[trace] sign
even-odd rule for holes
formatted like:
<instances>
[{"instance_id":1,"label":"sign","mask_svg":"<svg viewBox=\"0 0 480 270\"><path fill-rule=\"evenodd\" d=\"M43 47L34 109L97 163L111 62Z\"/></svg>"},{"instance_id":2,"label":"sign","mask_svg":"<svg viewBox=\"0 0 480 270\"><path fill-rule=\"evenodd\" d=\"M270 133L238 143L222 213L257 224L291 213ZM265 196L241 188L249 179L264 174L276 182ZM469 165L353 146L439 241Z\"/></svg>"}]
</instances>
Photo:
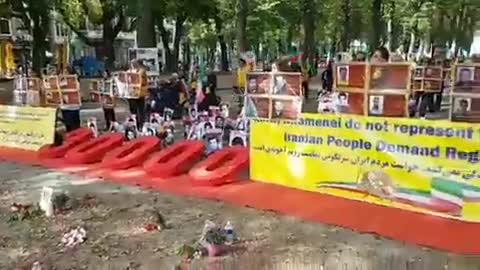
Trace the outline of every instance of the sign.
<instances>
[{"instance_id":1,"label":"sign","mask_svg":"<svg viewBox=\"0 0 480 270\"><path fill-rule=\"evenodd\" d=\"M50 144L54 142L56 109L54 108L28 107L12 106L0 106L0 146L20 148L28 150L37 150L42 146L46 144Z\"/></svg>"},{"instance_id":2,"label":"sign","mask_svg":"<svg viewBox=\"0 0 480 270\"><path fill-rule=\"evenodd\" d=\"M153 76L157 75L158 76L160 72L159 65L158 48L130 48L129 51L129 58L131 61L134 60L140 61L145 67L148 76Z\"/></svg>"},{"instance_id":3,"label":"sign","mask_svg":"<svg viewBox=\"0 0 480 270\"><path fill-rule=\"evenodd\" d=\"M466 123L454 123L446 121L431 121L401 118L383 118L346 115L312 114L302 114L298 120L288 121L255 120L251 123L250 152L250 174L252 179L335 196L435 215L471 221L480 222L480 172L478 168L480 161L480 126Z\"/></svg>"},{"instance_id":4,"label":"sign","mask_svg":"<svg viewBox=\"0 0 480 270\"><path fill-rule=\"evenodd\" d=\"M451 93L451 99L450 118L452 121L471 122L480 122L480 64L459 64L454 66L453 86Z\"/></svg>"},{"instance_id":5,"label":"sign","mask_svg":"<svg viewBox=\"0 0 480 270\"><path fill-rule=\"evenodd\" d=\"M249 118L257 118L296 119L300 113L302 108L302 89L301 85L302 81L301 73L275 72L252 72L247 74L247 80L245 102L245 115Z\"/></svg>"}]
</instances>

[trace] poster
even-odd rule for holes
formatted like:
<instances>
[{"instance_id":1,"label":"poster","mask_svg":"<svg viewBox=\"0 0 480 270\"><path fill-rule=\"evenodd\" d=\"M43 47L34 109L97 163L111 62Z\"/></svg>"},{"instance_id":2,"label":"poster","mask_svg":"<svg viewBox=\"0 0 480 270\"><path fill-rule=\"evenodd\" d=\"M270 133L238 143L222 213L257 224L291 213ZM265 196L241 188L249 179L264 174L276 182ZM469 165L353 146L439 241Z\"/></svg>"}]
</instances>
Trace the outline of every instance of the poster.
<instances>
[{"instance_id":1,"label":"poster","mask_svg":"<svg viewBox=\"0 0 480 270\"><path fill-rule=\"evenodd\" d=\"M27 150L37 150L42 146L46 144L52 144L54 141L56 110L55 108L35 107L4 106L0 105L0 146L19 148Z\"/></svg>"},{"instance_id":2,"label":"poster","mask_svg":"<svg viewBox=\"0 0 480 270\"><path fill-rule=\"evenodd\" d=\"M131 61L134 60L141 61L145 67L147 74L147 76L153 76L157 75L158 76L160 72L159 65L158 48L130 48L129 51L129 58Z\"/></svg>"},{"instance_id":3,"label":"poster","mask_svg":"<svg viewBox=\"0 0 480 270\"><path fill-rule=\"evenodd\" d=\"M480 160L480 134L477 125L466 123L455 123L439 120L431 121L403 118L384 118L344 115L316 114L302 114L297 121L284 121L252 120L250 138L250 174L252 179L320 193L428 214L476 222L480 222L480 171L478 167ZM275 168L275 170L265 170L265 164Z\"/></svg>"}]
</instances>

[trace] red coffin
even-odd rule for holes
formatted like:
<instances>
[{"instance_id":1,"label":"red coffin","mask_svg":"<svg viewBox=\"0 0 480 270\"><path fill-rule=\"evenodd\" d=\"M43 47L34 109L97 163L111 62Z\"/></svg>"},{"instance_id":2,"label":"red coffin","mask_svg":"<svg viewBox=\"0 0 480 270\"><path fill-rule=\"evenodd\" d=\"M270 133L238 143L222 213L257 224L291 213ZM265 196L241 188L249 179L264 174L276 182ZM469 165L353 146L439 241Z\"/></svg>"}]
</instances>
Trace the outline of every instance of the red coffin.
<instances>
[{"instance_id":1,"label":"red coffin","mask_svg":"<svg viewBox=\"0 0 480 270\"><path fill-rule=\"evenodd\" d=\"M129 142L118 148L106 154L102 162L102 166L111 169L122 170L131 168L140 165L151 154L159 148L160 138L152 136L146 137L141 137Z\"/></svg>"},{"instance_id":2,"label":"red coffin","mask_svg":"<svg viewBox=\"0 0 480 270\"><path fill-rule=\"evenodd\" d=\"M248 148L241 146L233 146L214 153L206 159L200 162L189 171L189 174L192 184L198 186L216 186L224 184L237 174L248 166L249 160L249 152Z\"/></svg>"},{"instance_id":3,"label":"red coffin","mask_svg":"<svg viewBox=\"0 0 480 270\"><path fill-rule=\"evenodd\" d=\"M182 141L171 146L155 154L148 160L144 164L144 169L147 174L157 177L163 177L163 178L180 175L188 171L194 163L198 161L204 151L204 145L202 141L198 140L194 140L192 141Z\"/></svg>"},{"instance_id":4,"label":"red coffin","mask_svg":"<svg viewBox=\"0 0 480 270\"><path fill-rule=\"evenodd\" d=\"M74 147L67 152L65 156L66 161L72 164L88 164L95 163L101 161L107 152L112 150L115 148L120 147L123 143L124 138L123 134L117 133L110 134L106 134L89 141L80 144Z\"/></svg>"},{"instance_id":5,"label":"red coffin","mask_svg":"<svg viewBox=\"0 0 480 270\"><path fill-rule=\"evenodd\" d=\"M51 144L45 145L41 147L38 151L38 156L41 158L45 158L49 159L60 158L64 157L67 152L72 148L93 138L93 134L90 128L81 128L74 131L65 134L65 140L63 144L59 146L55 146Z\"/></svg>"}]
</instances>

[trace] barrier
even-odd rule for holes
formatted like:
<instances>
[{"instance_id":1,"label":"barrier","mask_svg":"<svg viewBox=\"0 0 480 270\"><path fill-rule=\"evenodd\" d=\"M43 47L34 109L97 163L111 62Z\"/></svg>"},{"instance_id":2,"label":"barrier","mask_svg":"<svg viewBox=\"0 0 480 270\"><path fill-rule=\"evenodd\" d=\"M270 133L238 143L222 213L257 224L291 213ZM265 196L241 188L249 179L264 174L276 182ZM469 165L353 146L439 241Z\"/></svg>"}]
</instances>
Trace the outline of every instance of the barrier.
<instances>
[{"instance_id":1,"label":"barrier","mask_svg":"<svg viewBox=\"0 0 480 270\"><path fill-rule=\"evenodd\" d=\"M40 158L53 159L60 158L64 157L67 152L74 147L89 140L93 138L93 134L90 128L82 128L65 134L65 140L63 144L59 146L55 146L52 144L45 145L41 147L38 151L38 155Z\"/></svg>"},{"instance_id":2,"label":"barrier","mask_svg":"<svg viewBox=\"0 0 480 270\"><path fill-rule=\"evenodd\" d=\"M102 166L111 169L121 170L128 169L141 164L150 154L157 150L160 142L159 138L152 136L146 137L141 137L129 142L122 146L106 154L102 162Z\"/></svg>"},{"instance_id":3,"label":"barrier","mask_svg":"<svg viewBox=\"0 0 480 270\"><path fill-rule=\"evenodd\" d=\"M169 177L179 175L186 172L200 157L204 150L204 146L203 142L199 140L193 141L183 141L175 144L154 155L144 163L144 169L147 174L158 177Z\"/></svg>"},{"instance_id":4,"label":"barrier","mask_svg":"<svg viewBox=\"0 0 480 270\"><path fill-rule=\"evenodd\" d=\"M217 186L225 184L233 176L248 166L249 158L249 149L242 146L233 146L214 153L205 160L202 161L190 170L189 174L192 184L199 186Z\"/></svg>"},{"instance_id":5,"label":"barrier","mask_svg":"<svg viewBox=\"0 0 480 270\"><path fill-rule=\"evenodd\" d=\"M65 160L70 163L75 164L88 164L98 162L102 160L105 155L108 151L120 146L123 144L124 136L119 133L114 133L112 134L107 134L86 142L80 144L76 146L67 152L65 156Z\"/></svg>"}]
</instances>

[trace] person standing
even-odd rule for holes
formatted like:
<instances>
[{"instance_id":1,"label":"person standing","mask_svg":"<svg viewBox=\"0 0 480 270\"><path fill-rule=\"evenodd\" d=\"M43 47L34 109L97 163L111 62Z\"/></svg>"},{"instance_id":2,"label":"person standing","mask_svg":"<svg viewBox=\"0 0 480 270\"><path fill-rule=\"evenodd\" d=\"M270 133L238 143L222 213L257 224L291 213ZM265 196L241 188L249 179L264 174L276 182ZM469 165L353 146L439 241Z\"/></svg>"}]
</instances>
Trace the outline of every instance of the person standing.
<instances>
[{"instance_id":1,"label":"person standing","mask_svg":"<svg viewBox=\"0 0 480 270\"><path fill-rule=\"evenodd\" d=\"M116 121L115 112L114 108L114 102L111 102L112 105L107 105L102 99L102 106L104 114L104 116L106 124L106 130L110 130L112 127L112 123ZM104 86L105 88L105 83L112 80L112 78L111 74L107 69L104 73ZM114 97L110 95L110 89L105 89L104 93L108 96L102 98L110 98L114 99Z\"/></svg>"},{"instance_id":2,"label":"person standing","mask_svg":"<svg viewBox=\"0 0 480 270\"><path fill-rule=\"evenodd\" d=\"M141 130L145 121L145 98L147 94L148 79L145 68L141 62L137 60L132 62L132 66L131 71L136 72L140 75L140 89L139 93L137 97L128 98L128 102L130 111L130 113L136 115L137 123L137 130Z\"/></svg>"},{"instance_id":3,"label":"person standing","mask_svg":"<svg viewBox=\"0 0 480 270\"><path fill-rule=\"evenodd\" d=\"M80 128L81 123L80 118L80 104L70 103L68 99L68 95L62 95L62 101L60 105L60 109L62 114L63 122L65 126L67 132L69 132L77 129ZM78 87L80 85L78 81L77 83ZM59 85L60 89L63 85ZM60 84L62 84L62 81L59 81ZM64 81L65 84L68 81ZM63 75L67 75L69 74L65 74ZM77 91L79 90L78 88Z\"/></svg>"}]
</instances>

